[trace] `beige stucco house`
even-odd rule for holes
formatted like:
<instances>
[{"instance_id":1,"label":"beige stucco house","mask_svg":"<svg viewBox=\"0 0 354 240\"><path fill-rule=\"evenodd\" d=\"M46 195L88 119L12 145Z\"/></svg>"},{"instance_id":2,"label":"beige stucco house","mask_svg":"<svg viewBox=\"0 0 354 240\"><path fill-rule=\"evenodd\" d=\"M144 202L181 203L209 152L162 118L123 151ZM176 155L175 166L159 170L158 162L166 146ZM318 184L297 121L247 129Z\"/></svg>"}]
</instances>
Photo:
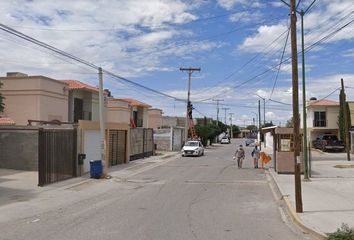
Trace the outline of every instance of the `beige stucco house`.
<instances>
[{"instance_id":1,"label":"beige stucco house","mask_svg":"<svg viewBox=\"0 0 354 240\"><path fill-rule=\"evenodd\" d=\"M326 133L335 134L338 136L339 132L338 122L339 108L339 102L332 100L325 99L318 100L313 99L308 102L307 111L307 119L308 137L310 141L314 140L322 134L328 134ZM301 128L302 126L302 120L301 122Z\"/></svg>"},{"instance_id":2,"label":"beige stucco house","mask_svg":"<svg viewBox=\"0 0 354 240\"><path fill-rule=\"evenodd\" d=\"M108 98L107 99L107 121L110 122L121 123L125 123L130 124L131 111L131 107L129 102L122 99Z\"/></svg>"},{"instance_id":3,"label":"beige stucco house","mask_svg":"<svg viewBox=\"0 0 354 240\"><path fill-rule=\"evenodd\" d=\"M66 122L68 119L68 101L69 87L67 83L58 81L57 80L42 76L29 76L26 74L15 72L11 73L9 72L6 77L0 77L0 80L3 84L1 91L5 99L5 108L3 116L11 118L17 125L27 125L29 120L39 120L48 121L57 120Z\"/></svg>"},{"instance_id":4,"label":"beige stucco house","mask_svg":"<svg viewBox=\"0 0 354 240\"><path fill-rule=\"evenodd\" d=\"M130 114L131 112L130 119L132 120L130 120L132 127L140 127L147 128L148 126L148 110L151 106L147 104L142 102L135 99L130 98L126 98L124 99L120 99L129 103L130 107Z\"/></svg>"},{"instance_id":5,"label":"beige stucco house","mask_svg":"<svg viewBox=\"0 0 354 240\"><path fill-rule=\"evenodd\" d=\"M61 81L67 83L69 87L68 100L68 121L77 123L79 119L81 120L99 121L99 89L88 84L81 82L77 80L63 80Z\"/></svg>"}]
</instances>

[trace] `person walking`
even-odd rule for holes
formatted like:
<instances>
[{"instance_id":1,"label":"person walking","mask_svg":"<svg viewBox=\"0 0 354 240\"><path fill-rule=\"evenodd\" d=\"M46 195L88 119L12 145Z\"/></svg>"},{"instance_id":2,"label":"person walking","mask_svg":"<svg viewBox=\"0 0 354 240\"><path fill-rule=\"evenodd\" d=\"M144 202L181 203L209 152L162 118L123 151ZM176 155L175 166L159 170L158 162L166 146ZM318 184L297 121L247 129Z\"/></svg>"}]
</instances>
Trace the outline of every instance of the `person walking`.
<instances>
[{"instance_id":1,"label":"person walking","mask_svg":"<svg viewBox=\"0 0 354 240\"><path fill-rule=\"evenodd\" d=\"M236 157L237 161L238 168L242 168L243 159L245 158L245 152L242 146L243 145L239 145L239 147L236 151L234 155L234 160Z\"/></svg>"},{"instance_id":2,"label":"person walking","mask_svg":"<svg viewBox=\"0 0 354 240\"><path fill-rule=\"evenodd\" d=\"M254 168L258 168L258 164L260 156L260 151L256 145L251 154L251 155L254 161Z\"/></svg>"}]
</instances>

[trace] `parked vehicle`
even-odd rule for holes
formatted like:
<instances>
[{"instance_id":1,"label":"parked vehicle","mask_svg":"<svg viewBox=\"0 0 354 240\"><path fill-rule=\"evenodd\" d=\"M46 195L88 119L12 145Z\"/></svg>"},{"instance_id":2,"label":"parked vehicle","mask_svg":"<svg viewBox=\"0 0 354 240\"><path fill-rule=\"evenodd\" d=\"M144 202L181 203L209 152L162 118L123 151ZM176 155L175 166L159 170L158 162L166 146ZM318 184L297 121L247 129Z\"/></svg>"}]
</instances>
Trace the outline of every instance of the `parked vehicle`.
<instances>
[{"instance_id":1,"label":"parked vehicle","mask_svg":"<svg viewBox=\"0 0 354 240\"><path fill-rule=\"evenodd\" d=\"M331 151L329 150L336 151L342 151L345 149L343 141L338 140L337 136L334 134L325 134L323 135L322 135L314 141L313 142L313 146L317 149L319 149L323 151Z\"/></svg>"},{"instance_id":2,"label":"parked vehicle","mask_svg":"<svg viewBox=\"0 0 354 240\"><path fill-rule=\"evenodd\" d=\"M181 151L182 153L182 157L189 156L203 156L204 154L204 148L201 142L199 141L187 141L183 147Z\"/></svg>"},{"instance_id":3,"label":"parked vehicle","mask_svg":"<svg viewBox=\"0 0 354 240\"><path fill-rule=\"evenodd\" d=\"M230 144L231 142L229 138L227 137L223 137L220 142L222 144Z\"/></svg>"},{"instance_id":4,"label":"parked vehicle","mask_svg":"<svg viewBox=\"0 0 354 240\"><path fill-rule=\"evenodd\" d=\"M255 139L247 139L245 142L245 146L255 146Z\"/></svg>"}]
</instances>

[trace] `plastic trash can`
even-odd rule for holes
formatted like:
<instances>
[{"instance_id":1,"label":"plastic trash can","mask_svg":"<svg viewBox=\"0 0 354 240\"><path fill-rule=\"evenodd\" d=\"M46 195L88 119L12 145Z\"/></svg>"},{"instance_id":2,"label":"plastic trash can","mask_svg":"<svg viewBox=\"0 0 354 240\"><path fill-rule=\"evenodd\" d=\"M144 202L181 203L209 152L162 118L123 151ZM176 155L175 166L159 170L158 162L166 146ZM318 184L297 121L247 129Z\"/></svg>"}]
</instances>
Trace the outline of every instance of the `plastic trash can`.
<instances>
[{"instance_id":1,"label":"plastic trash can","mask_svg":"<svg viewBox=\"0 0 354 240\"><path fill-rule=\"evenodd\" d=\"M100 160L91 160L90 163L90 174L91 178L95 178L97 179L101 178L102 174L103 174L103 170L102 161Z\"/></svg>"}]
</instances>

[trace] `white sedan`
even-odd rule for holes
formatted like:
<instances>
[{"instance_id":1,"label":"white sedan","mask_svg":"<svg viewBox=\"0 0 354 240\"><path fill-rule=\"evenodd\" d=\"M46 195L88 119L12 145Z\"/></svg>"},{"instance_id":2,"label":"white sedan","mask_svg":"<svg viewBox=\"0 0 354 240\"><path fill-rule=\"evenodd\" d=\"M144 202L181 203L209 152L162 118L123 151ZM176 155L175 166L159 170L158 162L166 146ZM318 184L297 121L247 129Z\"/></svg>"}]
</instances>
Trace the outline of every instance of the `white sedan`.
<instances>
[{"instance_id":1,"label":"white sedan","mask_svg":"<svg viewBox=\"0 0 354 240\"><path fill-rule=\"evenodd\" d=\"M203 156L204 154L204 148L201 142L199 141L187 141L185 145L183 147L181 151L183 157L186 156Z\"/></svg>"}]
</instances>

